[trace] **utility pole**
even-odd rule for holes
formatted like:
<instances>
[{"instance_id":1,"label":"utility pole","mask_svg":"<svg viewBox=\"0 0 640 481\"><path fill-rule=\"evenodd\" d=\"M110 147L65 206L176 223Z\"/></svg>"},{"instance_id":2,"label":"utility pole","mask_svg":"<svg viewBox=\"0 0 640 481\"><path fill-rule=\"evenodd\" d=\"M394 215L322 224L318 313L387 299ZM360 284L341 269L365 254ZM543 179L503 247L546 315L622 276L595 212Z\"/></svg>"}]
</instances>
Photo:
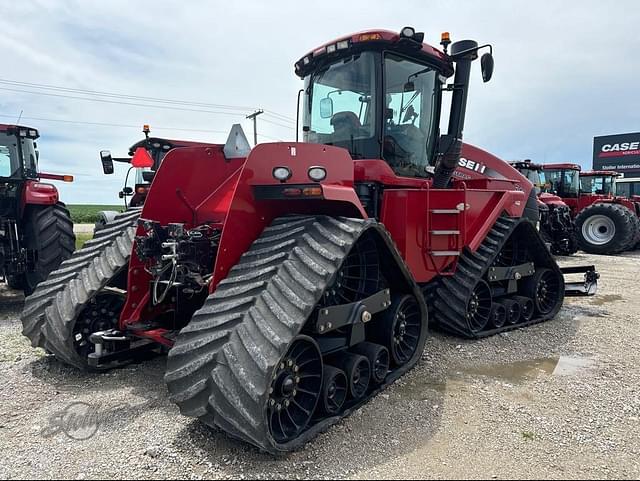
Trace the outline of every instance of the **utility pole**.
<instances>
[{"instance_id":1,"label":"utility pole","mask_svg":"<svg viewBox=\"0 0 640 481\"><path fill-rule=\"evenodd\" d=\"M251 119L253 120L254 140L254 146L258 144L257 135L257 123L256 119L258 115L259 115L265 112L261 109L260 109L251 114L246 117L247 119Z\"/></svg>"}]
</instances>

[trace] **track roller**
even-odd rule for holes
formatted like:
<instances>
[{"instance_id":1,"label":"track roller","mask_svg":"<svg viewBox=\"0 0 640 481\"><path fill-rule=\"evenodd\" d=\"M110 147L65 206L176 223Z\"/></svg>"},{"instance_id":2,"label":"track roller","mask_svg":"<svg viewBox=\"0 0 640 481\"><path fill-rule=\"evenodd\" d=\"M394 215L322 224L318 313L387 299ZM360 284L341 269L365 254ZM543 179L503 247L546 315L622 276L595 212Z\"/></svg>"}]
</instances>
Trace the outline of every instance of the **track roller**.
<instances>
[{"instance_id":1,"label":"track roller","mask_svg":"<svg viewBox=\"0 0 640 481\"><path fill-rule=\"evenodd\" d=\"M494 302L491 309L490 318L490 325L494 328L498 329L503 327L505 325L507 318L507 312L505 306L497 302Z\"/></svg>"},{"instance_id":2,"label":"track roller","mask_svg":"<svg viewBox=\"0 0 640 481\"><path fill-rule=\"evenodd\" d=\"M372 343L365 342L357 345L350 350L354 353L367 357L371 366L371 381L375 384L383 383L389 371L390 363L390 357L388 349L384 346Z\"/></svg>"},{"instance_id":3,"label":"track roller","mask_svg":"<svg viewBox=\"0 0 640 481\"><path fill-rule=\"evenodd\" d=\"M514 300L520 304L521 311L521 315L520 322L529 322L533 318L535 309L534 308L534 304L532 299L528 297L522 296L515 296Z\"/></svg>"},{"instance_id":4,"label":"track roller","mask_svg":"<svg viewBox=\"0 0 640 481\"><path fill-rule=\"evenodd\" d=\"M348 390L351 397L357 400L361 398L365 395L370 384L371 376L371 365L367 357L355 354L345 353L335 359L335 363L345 372L347 379Z\"/></svg>"},{"instance_id":5,"label":"track roller","mask_svg":"<svg viewBox=\"0 0 640 481\"><path fill-rule=\"evenodd\" d=\"M324 413L330 415L337 415L342 409L347 397L347 378L344 372L338 369L328 365L324 367L323 380L323 384L320 401L320 405Z\"/></svg>"},{"instance_id":6,"label":"track roller","mask_svg":"<svg viewBox=\"0 0 640 481\"><path fill-rule=\"evenodd\" d=\"M520 305L515 299L500 299L498 302L504 306L506 310L507 316L506 315L507 324L514 325L520 322L522 313L522 309Z\"/></svg>"}]
</instances>

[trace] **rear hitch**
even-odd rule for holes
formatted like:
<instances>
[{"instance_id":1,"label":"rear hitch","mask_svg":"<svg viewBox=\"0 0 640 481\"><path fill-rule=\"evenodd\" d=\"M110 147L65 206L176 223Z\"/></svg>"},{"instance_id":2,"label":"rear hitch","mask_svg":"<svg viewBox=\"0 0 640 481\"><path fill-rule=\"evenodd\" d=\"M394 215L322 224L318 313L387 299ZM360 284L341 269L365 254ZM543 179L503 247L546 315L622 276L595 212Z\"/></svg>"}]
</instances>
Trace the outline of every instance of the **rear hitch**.
<instances>
[{"instance_id":1,"label":"rear hitch","mask_svg":"<svg viewBox=\"0 0 640 481\"><path fill-rule=\"evenodd\" d=\"M562 267L561 268L563 275L580 274L584 275L582 281L565 282L565 296L569 297L594 296L597 291L597 283L600 276L593 264L588 266Z\"/></svg>"},{"instance_id":2,"label":"rear hitch","mask_svg":"<svg viewBox=\"0 0 640 481\"><path fill-rule=\"evenodd\" d=\"M103 370L115 368L143 358L148 357L150 352L158 346L150 340L140 340L132 338L131 336L115 329L96 332L90 335L89 340L95 347L95 352L88 354L88 364L91 368Z\"/></svg>"}]
</instances>

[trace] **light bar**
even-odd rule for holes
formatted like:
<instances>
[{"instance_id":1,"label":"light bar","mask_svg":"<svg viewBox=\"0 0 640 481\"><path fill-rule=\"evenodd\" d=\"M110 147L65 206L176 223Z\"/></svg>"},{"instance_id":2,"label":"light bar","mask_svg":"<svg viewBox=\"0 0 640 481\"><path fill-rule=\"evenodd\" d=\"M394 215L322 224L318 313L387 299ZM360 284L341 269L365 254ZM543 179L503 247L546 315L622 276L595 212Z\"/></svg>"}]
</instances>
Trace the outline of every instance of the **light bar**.
<instances>
[{"instance_id":1,"label":"light bar","mask_svg":"<svg viewBox=\"0 0 640 481\"><path fill-rule=\"evenodd\" d=\"M335 52L337 48L336 44L334 44L327 46L326 49L327 54L330 54Z\"/></svg>"},{"instance_id":2,"label":"light bar","mask_svg":"<svg viewBox=\"0 0 640 481\"><path fill-rule=\"evenodd\" d=\"M348 48L349 46L349 42L348 40L344 40L337 43L337 49L339 50L343 50Z\"/></svg>"}]
</instances>

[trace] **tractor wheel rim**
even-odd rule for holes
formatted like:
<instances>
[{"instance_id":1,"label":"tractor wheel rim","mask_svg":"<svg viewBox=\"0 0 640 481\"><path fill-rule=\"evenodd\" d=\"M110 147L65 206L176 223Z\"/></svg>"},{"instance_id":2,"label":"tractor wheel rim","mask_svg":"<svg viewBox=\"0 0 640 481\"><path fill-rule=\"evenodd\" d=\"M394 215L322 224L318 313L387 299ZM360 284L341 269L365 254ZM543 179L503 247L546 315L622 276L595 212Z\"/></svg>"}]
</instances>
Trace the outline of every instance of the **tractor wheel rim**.
<instances>
[{"instance_id":1,"label":"tractor wheel rim","mask_svg":"<svg viewBox=\"0 0 640 481\"><path fill-rule=\"evenodd\" d=\"M594 215L585 221L582 227L582 233L585 240L593 245L606 245L614 239L616 234L616 227L614 221L606 215Z\"/></svg>"},{"instance_id":2,"label":"tractor wheel rim","mask_svg":"<svg viewBox=\"0 0 640 481\"><path fill-rule=\"evenodd\" d=\"M281 361L274 374L270 390L270 395L268 403L268 412L271 434L277 443L285 443L294 439L305 429L311 419L320 395L322 381L323 367L322 357L318 345L311 339L300 335L293 343Z\"/></svg>"}]
</instances>

